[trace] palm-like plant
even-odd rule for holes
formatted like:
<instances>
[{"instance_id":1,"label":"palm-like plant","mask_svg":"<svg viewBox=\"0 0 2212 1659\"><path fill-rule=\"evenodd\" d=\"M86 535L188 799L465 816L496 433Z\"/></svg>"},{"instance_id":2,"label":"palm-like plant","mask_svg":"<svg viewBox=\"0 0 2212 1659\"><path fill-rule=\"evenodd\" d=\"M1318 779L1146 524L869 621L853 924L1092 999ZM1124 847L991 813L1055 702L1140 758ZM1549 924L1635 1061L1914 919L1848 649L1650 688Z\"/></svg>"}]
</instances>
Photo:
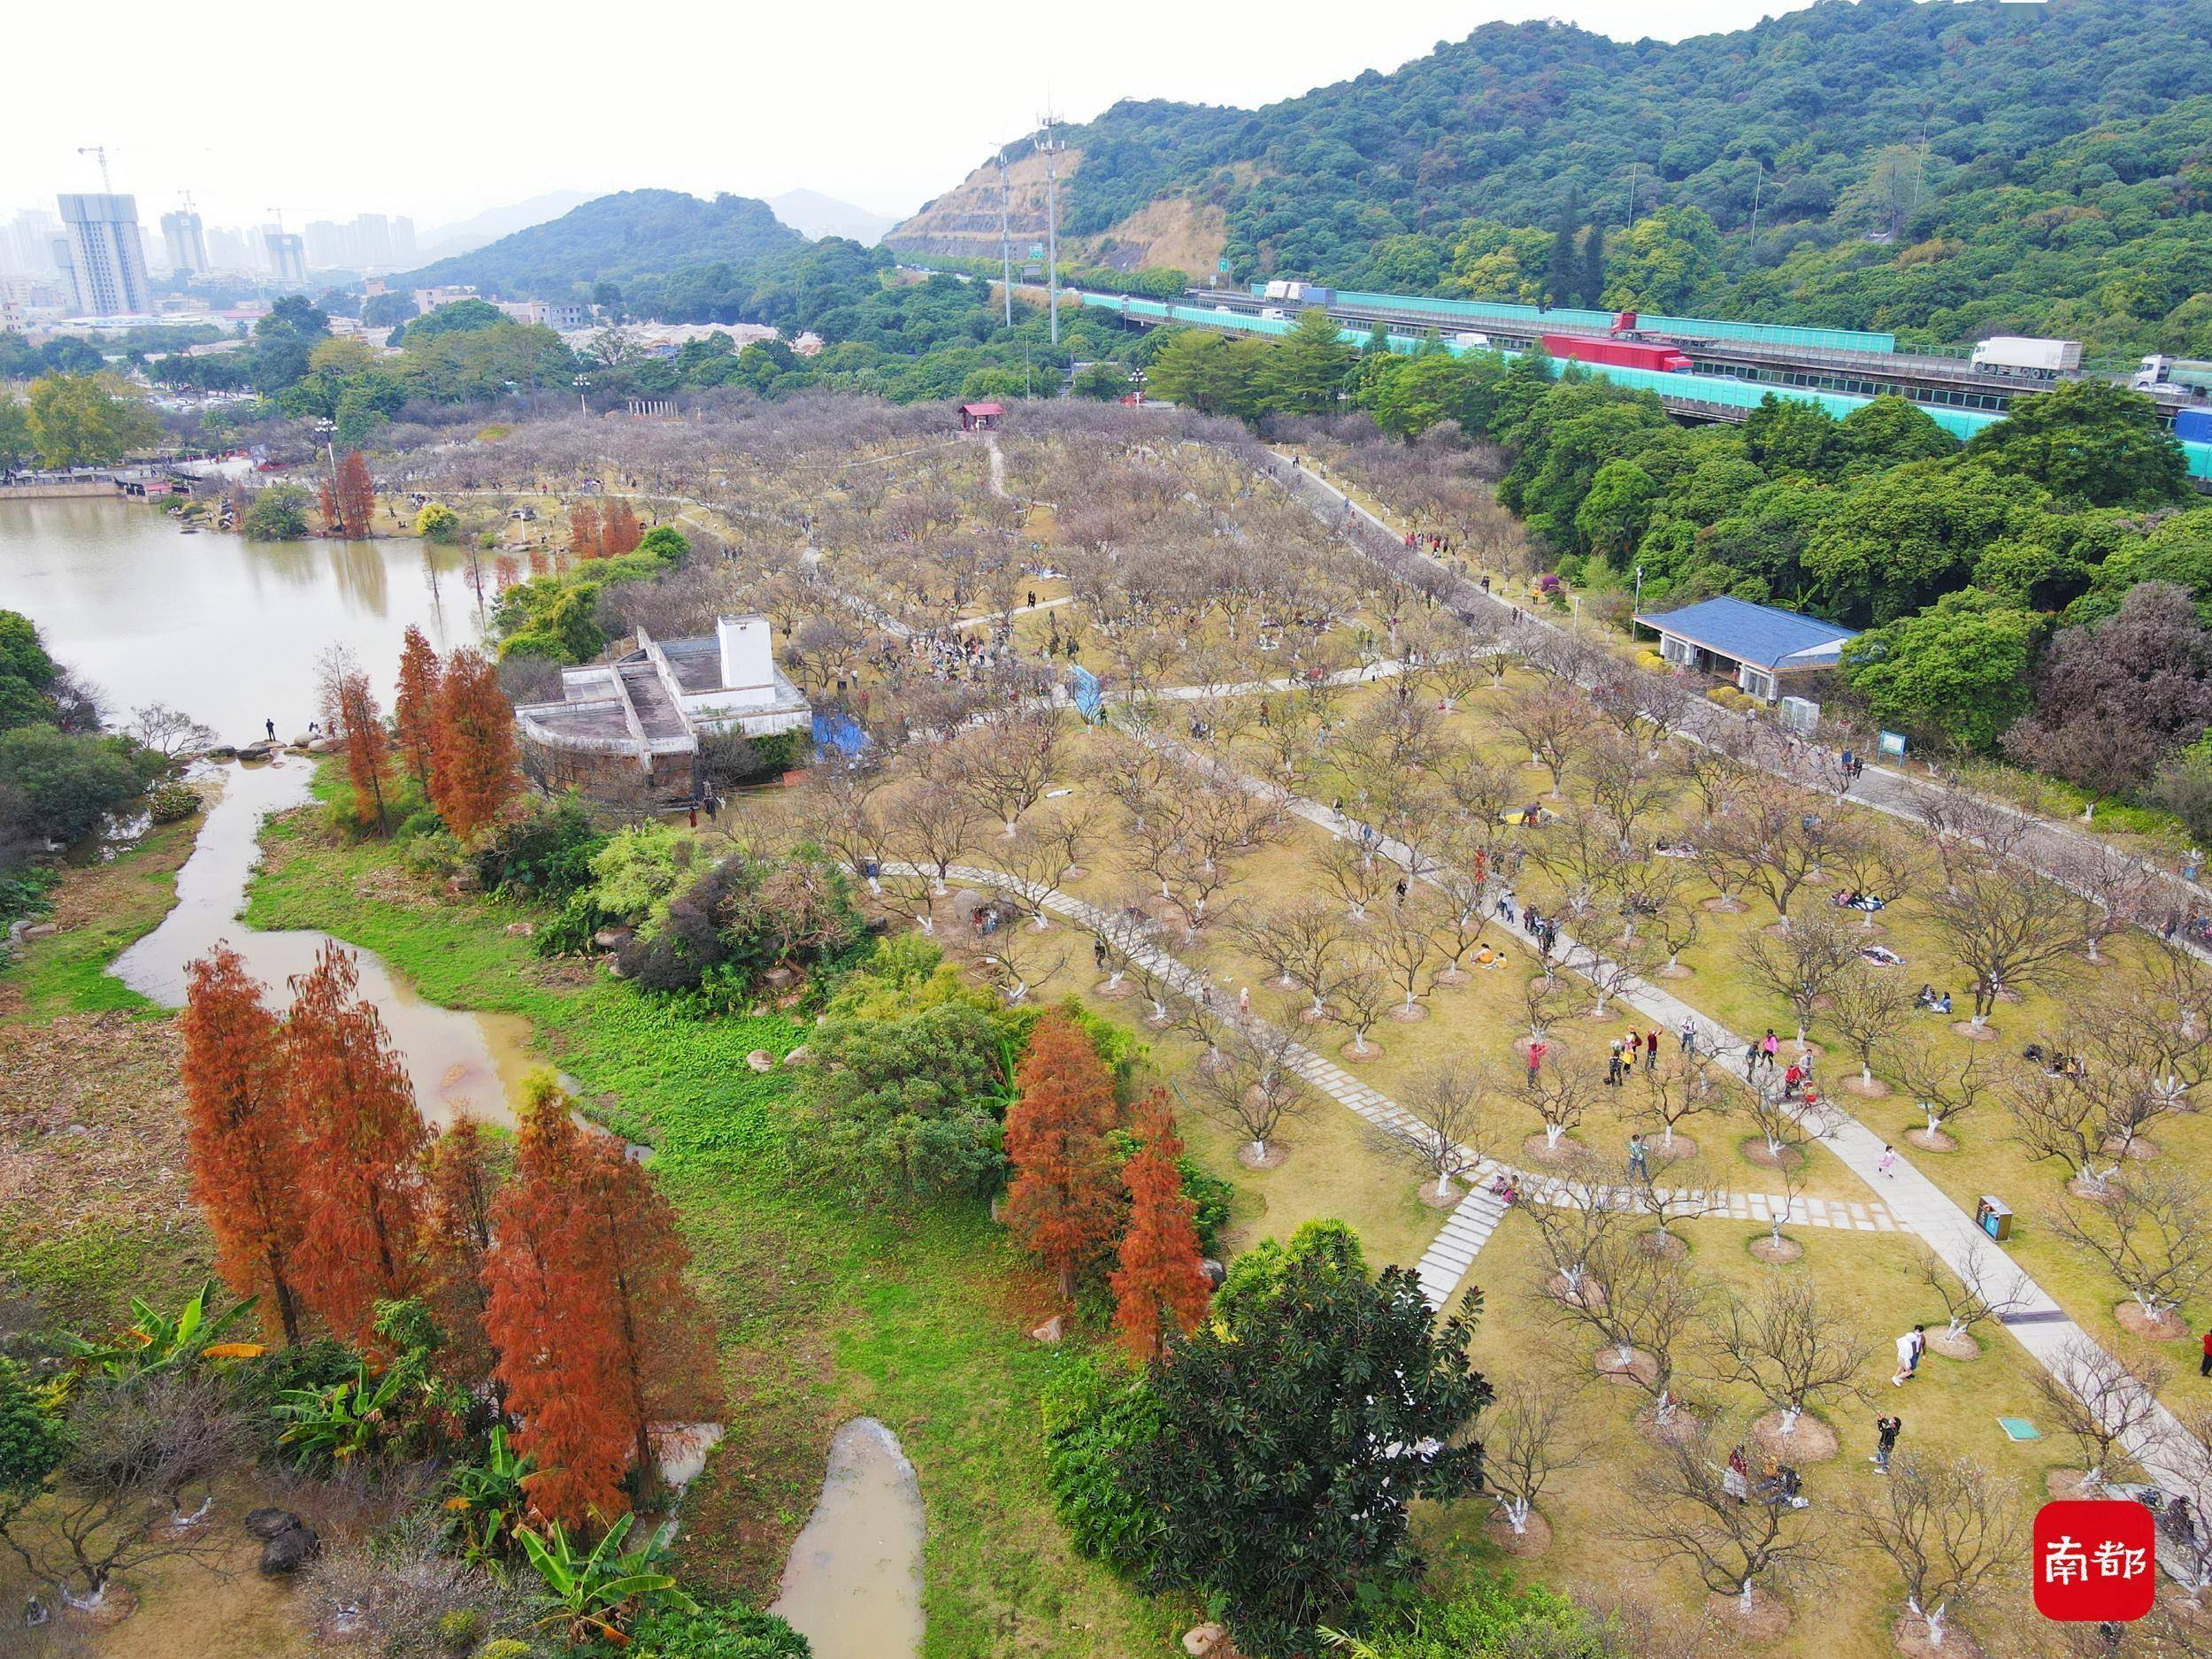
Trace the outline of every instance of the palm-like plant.
<instances>
[{"instance_id":1,"label":"palm-like plant","mask_svg":"<svg viewBox=\"0 0 2212 1659\"><path fill-rule=\"evenodd\" d=\"M540 1624L561 1624L572 1643L600 1639L626 1643L625 1627L649 1607L669 1607L684 1611L695 1610L695 1603L678 1587L675 1577L661 1570L672 1529L665 1525L657 1530L641 1548L626 1554L621 1548L635 1517L627 1514L619 1518L588 1553L578 1551L558 1522L551 1523L543 1535L526 1526L517 1527L515 1534L557 1607Z\"/></svg>"},{"instance_id":2,"label":"palm-like plant","mask_svg":"<svg viewBox=\"0 0 2212 1659\"><path fill-rule=\"evenodd\" d=\"M469 1561L495 1564L511 1555L529 1502L523 1483L537 1466L533 1456L512 1450L504 1425L493 1427L486 1461L457 1468L449 1478L446 1504L449 1533Z\"/></svg>"},{"instance_id":3,"label":"palm-like plant","mask_svg":"<svg viewBox=\"0 0 2212 1659\"><path fill-rule=\"evenodd\" d=\"M204 1360L222 1361L258 1356L265 1351L265 1344L222 1340L225 1332L250 1314L257 1301L250 1297L218 1311L219 1282L210 1279L171 1317L141 1298L132 1298L133 1323L103 1343L72 1335L63 1337L64 1350L83 1369L119 1379L190 1370Z\"/></svg>"},{"instance_id":4,"label":"palm-like plant","mask_svg":"<svg viewBox=\"0 0 2212 1659\"><path fill-rule=\"evenodd\" d=\"M272 1413L288 1425L279 1437L280 1443L295 1448L302 1466L326 1466L342 1463L374 1448L402 1425L396 1406L411 1380L407 1364L396 1364L375 1375L363 1359L352 1376L329 1386L288 1389L280 1394Z\"/></svg>"}]
</instances>

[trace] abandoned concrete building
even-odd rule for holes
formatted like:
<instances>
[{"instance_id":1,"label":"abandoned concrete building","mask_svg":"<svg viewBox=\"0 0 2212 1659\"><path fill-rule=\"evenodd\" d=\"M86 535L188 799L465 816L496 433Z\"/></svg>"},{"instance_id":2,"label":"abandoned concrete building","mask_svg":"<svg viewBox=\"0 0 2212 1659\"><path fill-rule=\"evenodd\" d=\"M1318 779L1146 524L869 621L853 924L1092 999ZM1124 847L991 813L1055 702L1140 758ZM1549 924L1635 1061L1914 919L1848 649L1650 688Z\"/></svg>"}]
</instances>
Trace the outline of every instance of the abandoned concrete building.
<instances>
[{"instance_id":1,"label":"abandoned concrete building","mask_svg":"<svg viewBox=\"0 0 2212 1659\"><path fill-rule=\"evenodd\" d=\"M549 787L634 787L641 781L658 793L692 796L697 792L702 738L736 733L757 739L811 726L811 710L804 695L774 664L771 623L761 616L721 616L712 635L659 642L640 627L635 648L613 661L563 669L561 701L517 706L516 719L530 770Z\"/></svg>"}]
</instances>

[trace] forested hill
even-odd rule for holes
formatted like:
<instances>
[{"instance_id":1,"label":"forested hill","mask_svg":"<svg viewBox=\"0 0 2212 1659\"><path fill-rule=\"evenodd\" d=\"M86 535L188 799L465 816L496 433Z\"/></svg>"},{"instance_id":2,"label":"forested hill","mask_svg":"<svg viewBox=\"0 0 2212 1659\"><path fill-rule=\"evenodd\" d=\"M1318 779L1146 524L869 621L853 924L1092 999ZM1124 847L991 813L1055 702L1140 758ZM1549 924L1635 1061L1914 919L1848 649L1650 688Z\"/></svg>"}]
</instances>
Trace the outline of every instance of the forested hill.
<instances>
[{"instance_id":1,"label":"forested hill","mask_svg":"<svg viewBox=\"0 0 2212 1659\"><path fill-rule=\"evenodd\" d=\"M526 228L471 252L437 262L400 280L409 285L468 284L500 298L565 298L610 281L632 290L657 287L673 272L752 267L764 257L803 249L806 239L781 222L764 202L723 193L709 202L675 190L641 189L598 197L551 221Z\"/></svg>"},{"instance_id":2,"label":"forested hill","mask_svg":"<svg viewBox=\"0 0 2212 1659\"><path fill-rule=\"evenodd\" d=\"M1961 339L2001 329L2075 334L2095 349L2212 350L2212 4L2204 0L1825 1L1737 34L1629 44L1557 24L1490 25L1389 74L1371 73L1255 111L1158 103L1121 104L1068 137L1082 156L1070 190L1068 230L1099 235L1151 202L1182 196L1226 208L1228 258L1238 275L1302 274L1346 285L1535 300L1558 283L1553 234L1568 204L1609 230L1604 302L1886 327L1919 339ZM1563 293L1589 300L1586 266ZM1632 188L1638 223L1624 234Z\"/></svg>"}]
</instances>

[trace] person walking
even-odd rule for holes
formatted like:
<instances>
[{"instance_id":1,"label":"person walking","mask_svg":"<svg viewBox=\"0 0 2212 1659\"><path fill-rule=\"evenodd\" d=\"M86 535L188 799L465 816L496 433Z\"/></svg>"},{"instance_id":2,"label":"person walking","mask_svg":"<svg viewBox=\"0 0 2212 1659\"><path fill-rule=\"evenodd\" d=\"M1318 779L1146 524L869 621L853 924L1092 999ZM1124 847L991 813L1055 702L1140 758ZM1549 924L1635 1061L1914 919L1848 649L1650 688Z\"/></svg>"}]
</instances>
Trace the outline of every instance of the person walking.
<instances>
[{"instance_id":1,"label":"person walking","mask_svg":"<svg viewBox=\"0 0 2212 1659\"><path fill-rule=\"evenodd\" d=\"M1779 1048L1779 1041L1773 1028L1769 1026L1760 1041L1761 1056L1767 1067L1771 1069L1775 1066Z\"/></svg>"},{"instance_id":2,"label":"person walking","mask_svg":"<svg viewBox=\"0 0 2212 1659\"><path fill-rule=\"evenodd\" d=\"M1632 1026L1624 1040L1625 1058L1629 1068L1632 1069L1640 1059L1642 1043L1642 1038L1640 1031Z\"/></svg>"},{"instance_id":3,"label":"person walking","mask_svg":"<svg viewBox=\"0 0 2212 1659\"><path fill-rule=\"evenodd\" d=\"M1894 1179L1895 1168L1899 1160L1893 1146L1886 1144L1878 1162L1877 1169L1879 1175ZM2212 1344L2212 1333L2208 1333L2208 1342Z\"/></svg>"},{"instance_id":4,"label":"person walking","mask_svg":"<svg viewBox=\"0 0 2212 1659\"><path fill-rule=\"evenodd\" d=\"M1647 1142L1642 1133L1634 1133L1631 1135L1628 1149L1628 1162L1630 1173L1632 1177L1647 1179L1649 1175Z\"/></svg>"},{"instance_id":5,"label":"person walking","mask_svg":"<svg viewBox=\"0 0 2212 1659\"><path fill-rule=\"evenodd\" d=\"M1647 1075L1655 1072L1659 1045L1659 1036L1655 1030L1647 1031L1643 1056L1644 1070Z\"/></svg>"},{"instance_id":6,"label":"person walking","mask_svg":"<svg viewBox=\"0 0 2212 1659\"><path fill-rule=\"evenodd\" d=\"M1916 1325L1910 1331L1901 1335L1896 1340L1896 1350L1900 1368L1891 1379L1893 1386L1901 1386L1915 1376L1925 1347L1924 1325Z\"/></svg>"},{"instance_id":7,"label":"person walking","mask_svg":"<svg viewBox=\"0 0 2212 1659\"><path fill-rule=\"evenodd\" d=\"M1876 1465L1879 1473L1889 1473L1889 1463L1901 1428L1901 1417L1893 1414L1877 1417L1876 1425L1878 1435L1876 1452L1868 1460Z\"/></svg>"},{"instance_id":8,"label":"person walking","mask_svg":"<svg viewBox=\"0 0 2212 1659\"><path fill-rule=\"evenodd\" d=\"M1610 1044L1608 1072L1604 1082L1610 1087L1619 1087L1624 1072L1623 1047L1620 1040L1615 1038Z\"/></svg>"},{"instance_id":9,"label":"person walking","mask_svg":"<svg viewBox=\"0 0 2212 1659\"><path fill-rule=\"evenodd\" d=\"M1697 1033L1694 1018L1686 1017L1678 1033L1680 1052L1691 1055L1695 1050Z\"/></svg>"},{"instance_id":10,"label":"person walking","mask_svg":"<svg viewBox=\"0 0 2212 1659\"><path fill-rule=\"evenodd\" d=\"M1248 1016L1250 1010L1250 994L1248 986L1240 986L1238 996L1238 1010L1240 1016Z\"/></svg>"},{"instance_id":11,"label":"person walking","mask_svg":"<svg viewBox=\"0 0 2212 1659\"><path fill-rule=\"evenodd\" d=\"M1540 1041L1532 1041L1526 1054L1526 1079L1528 1087L1532 1089L1537 1086L1544 1056L1548 1049L1548 1044Z\"/></svg>"},{"instance_id":12,"label":"person walking","mask_svg":"<svg viewBox=\"0 0 2212 1659\"><path fill-rule=\"evenodd\" d=\"M2200 1377L2212 1377L2212 1328L2208 1328L2204 1334L2201 1343L2202 1355L2200 1371Z\"/></svg>"}]
</instances>

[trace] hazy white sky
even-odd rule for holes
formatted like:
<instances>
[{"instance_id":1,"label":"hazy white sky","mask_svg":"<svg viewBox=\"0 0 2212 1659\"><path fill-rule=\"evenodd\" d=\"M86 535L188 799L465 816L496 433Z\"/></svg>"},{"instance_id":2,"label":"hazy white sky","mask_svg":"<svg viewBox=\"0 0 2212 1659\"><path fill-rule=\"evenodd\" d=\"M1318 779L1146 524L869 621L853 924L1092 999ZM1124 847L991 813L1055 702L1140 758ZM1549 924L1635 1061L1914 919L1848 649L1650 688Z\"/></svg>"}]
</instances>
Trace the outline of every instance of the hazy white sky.
<instances>
[{"instance_id":1,"label":"hazy white sky","mask_svg":"<svg viewBox=\"0 0 2212 1659\"><path fill-rule=\"evenodd\" d=\"M105 143L116 190L135 193L146 224L189 188L211 223L262 223L280 206L288 225L368 211L411 214L420 230L554 189L606 191L646 186L767 196L804 186L887 214L909 212L1033 123L1048 96L1065 116L1086 119L1122 96L1253 105L1408 60L1488 20L1555 16L1623 39L1730 30L1803 4L1797 0L1294 0L1239 5L1052 0L745 0L728 7L659 0L489 4L485 0L391 0L336 7L242 0L192 7L116 0L94 9L28 4L11 16L0 65L0 212L52 204L57 191L99 189L97 165L76 146Z\"/></svg>"}]
</instances>

